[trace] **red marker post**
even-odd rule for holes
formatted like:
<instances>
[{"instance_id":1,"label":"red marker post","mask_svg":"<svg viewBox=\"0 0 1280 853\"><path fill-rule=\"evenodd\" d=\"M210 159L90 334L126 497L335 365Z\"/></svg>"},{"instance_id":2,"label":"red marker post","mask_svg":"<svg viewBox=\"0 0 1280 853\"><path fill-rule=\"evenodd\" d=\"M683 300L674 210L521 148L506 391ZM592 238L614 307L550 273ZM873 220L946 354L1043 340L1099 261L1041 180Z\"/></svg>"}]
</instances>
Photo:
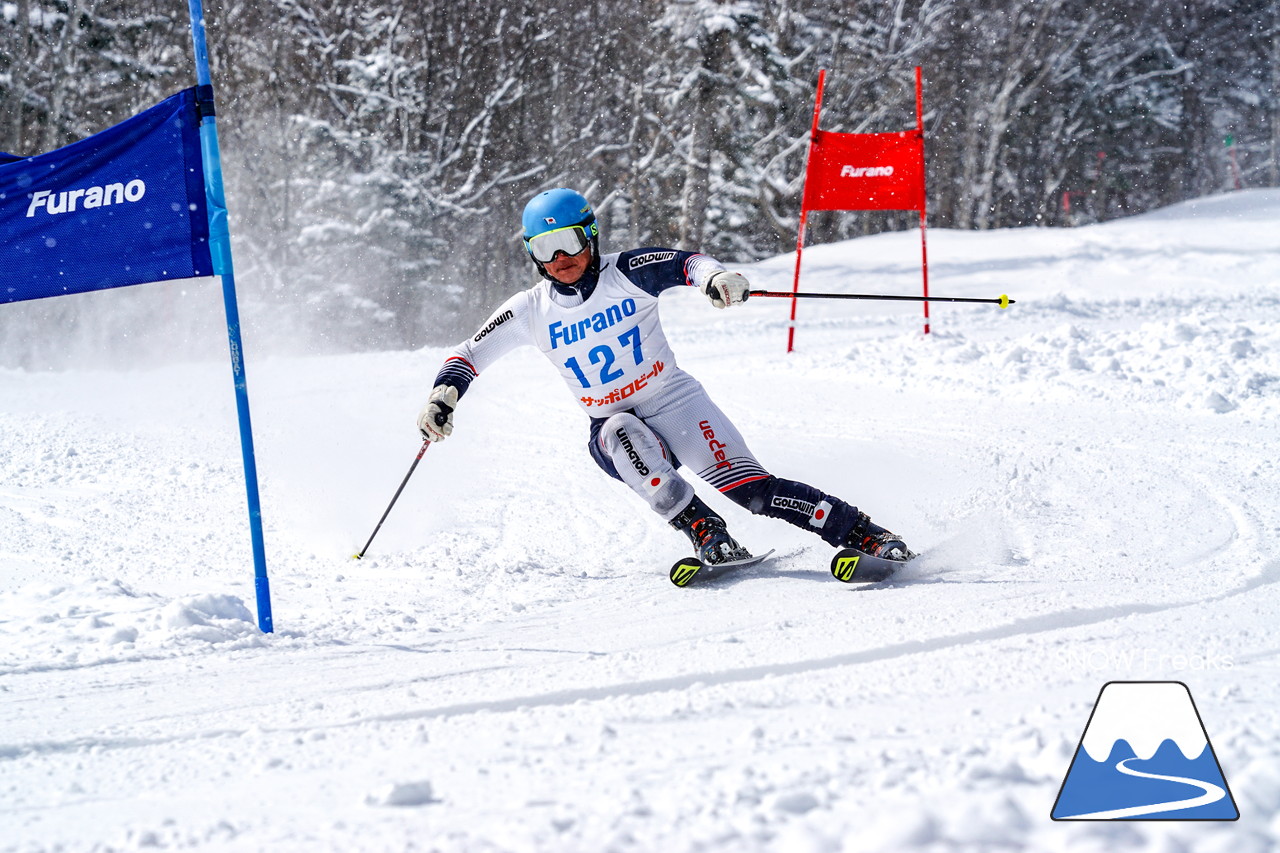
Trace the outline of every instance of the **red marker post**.
<instances>
[{"instance_id":1,"label":"red marker post","mask_svg":"<svg viewBox=\"0 0 1280 853\"><path fill-rule=\"evenodd\" d=\"M1235 190L1239 190L1243 189L1241 172L1238 163L1234 135L1229 135L1225 137L1224 143L1228 150L1228 154Z\"/></svg>"}]
</instances>

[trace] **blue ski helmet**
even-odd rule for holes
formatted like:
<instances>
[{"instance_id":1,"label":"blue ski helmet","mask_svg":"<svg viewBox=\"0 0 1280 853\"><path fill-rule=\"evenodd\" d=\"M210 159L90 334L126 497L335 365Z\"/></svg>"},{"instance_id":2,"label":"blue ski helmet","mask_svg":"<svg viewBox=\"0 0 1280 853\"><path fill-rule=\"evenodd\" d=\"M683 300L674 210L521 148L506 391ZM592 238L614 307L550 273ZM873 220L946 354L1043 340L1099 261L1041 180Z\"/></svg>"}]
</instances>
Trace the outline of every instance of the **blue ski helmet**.
<instances>
[{"instance_id":1,"label":"blue ski helmet","mask_svg":"<svg viewBox=\"0 0 1280 853\"><path fill-rule=\"evenodd\" d=\"M567 188L557 188L537 194L524 207L522 219L524 246L542 276L554 281L546 272L542 262L538 260L530 243L532 239L541 235L573 228L581 229L580 233L592 250L592 261L589 273L598 269L598 228L595 215L588 200L578 192Z\"/></svg>"}]
</instances>

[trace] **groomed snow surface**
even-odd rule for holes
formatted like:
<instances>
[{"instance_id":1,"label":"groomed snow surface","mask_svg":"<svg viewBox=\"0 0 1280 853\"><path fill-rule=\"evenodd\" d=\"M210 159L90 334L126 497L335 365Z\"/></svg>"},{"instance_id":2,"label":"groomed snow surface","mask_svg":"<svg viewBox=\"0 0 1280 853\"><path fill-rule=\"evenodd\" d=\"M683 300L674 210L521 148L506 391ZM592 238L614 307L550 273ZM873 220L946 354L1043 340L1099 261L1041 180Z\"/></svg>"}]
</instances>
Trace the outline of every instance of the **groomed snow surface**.
<instances>
[{"instance_id":1,"label":"groomed snow surface","mask_svg":"<svg viewBox=\"0 0 1280 853\"><path fill-rule=\"evenodd\" d=\"M483 375L457 410L455 436L428 451L364 562L353 561L421 445L413 423L446 349L331 357L277 356L269 323L250 323L245 338L277 632L258 633L235 410L216 282L186 283L173 312L207 316L207 358L128 371L0 371L0 840L3 850L736 851L1265 851L1280 838L1280 475L1280 191L1247 191L1093 227L928 235L934 294L1015 297L1016 306L934 306L934 334L922 336L918 304L802 302L796 354L784 356L787 301L763 299L720 312L691 290L664 295L664 319L682 365L702 381L774 473L811 482L856 503L924 554L900 580L876 587L843 586L827 572L831 549L804 531L746 513L704 486L699 490L751 549L778 548L778 559L713 584L677 590L665 574L687 545L586 456L587 421L539 353L523 349ZM1050 821L1050 811L1101 687L1110 680L1177 680L1188 684L1242 816L1236 823ZM918 293L918 232L815 247L805 253L805 290ZM789 290L792 256L744 269L756 285ZM106 311L126 292L88 295Z\"/></svg>"}]
</instances>

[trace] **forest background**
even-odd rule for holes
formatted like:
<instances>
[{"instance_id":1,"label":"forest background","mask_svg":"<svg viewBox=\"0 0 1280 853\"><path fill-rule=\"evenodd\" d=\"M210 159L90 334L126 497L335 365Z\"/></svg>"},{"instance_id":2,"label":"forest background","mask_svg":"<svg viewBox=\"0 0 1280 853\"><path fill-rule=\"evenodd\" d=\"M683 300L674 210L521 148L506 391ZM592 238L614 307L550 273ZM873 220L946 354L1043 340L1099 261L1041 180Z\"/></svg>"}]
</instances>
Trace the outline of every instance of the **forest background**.
<instances>
[{"instance_id":1,"label":"forest background","mask_svg":"<svg viewBox=\"0 0 1280 853\"><path fill-rule=\"evenodd\" d=\"M876 133L915 126L914 66L923 66L929 225L961 229L1070 225L1122 216L1237 187L1280 186L1280 0L895 0L593 0L472 0L463 4L418 0L229 0L206 5L237 270L249 329L269 323L275 337L311 352L414 348L453 342L511 293L535 280L519 239L519 212L532 193L561 184L577 188L593 200L607 251L649 244L701 249L727 262L746 263L793 250L817 70L827 68L823 130ZM186 3L168 0L5 0L0 3L0 150L33 155L84 138L194 83ZM140 294L108 304L96 294L8 306L0 314L0 367L61 367L75 339L113 336L104 351L126 358L129 337L178 315L173 288L131 288ZM811 215L807 242L826 242L916 226L914 213L829 212Z\"/></svg>"}]
</instances>

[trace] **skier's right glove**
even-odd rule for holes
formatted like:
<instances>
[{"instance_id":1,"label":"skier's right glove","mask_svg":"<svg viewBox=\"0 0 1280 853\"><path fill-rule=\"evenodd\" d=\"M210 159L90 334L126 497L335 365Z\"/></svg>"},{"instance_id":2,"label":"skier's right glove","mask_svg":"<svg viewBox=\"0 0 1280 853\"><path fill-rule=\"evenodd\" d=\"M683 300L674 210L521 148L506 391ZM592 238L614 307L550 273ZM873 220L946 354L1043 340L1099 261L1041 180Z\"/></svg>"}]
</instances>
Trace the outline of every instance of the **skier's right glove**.
<instances>
[{"instance_id":1,"label":"skier's right glove","mask_svg":"<svg viewBox=\"0 0 1280 853\"><path fill-rule=\"evenodd\" d=\"M418 417L417 424L424 439L434 442L442 441L453 432L453 413L458 401L458 391L456 387L442 383L434 388L428 402Z\"/></svg>"}]
</instances>

